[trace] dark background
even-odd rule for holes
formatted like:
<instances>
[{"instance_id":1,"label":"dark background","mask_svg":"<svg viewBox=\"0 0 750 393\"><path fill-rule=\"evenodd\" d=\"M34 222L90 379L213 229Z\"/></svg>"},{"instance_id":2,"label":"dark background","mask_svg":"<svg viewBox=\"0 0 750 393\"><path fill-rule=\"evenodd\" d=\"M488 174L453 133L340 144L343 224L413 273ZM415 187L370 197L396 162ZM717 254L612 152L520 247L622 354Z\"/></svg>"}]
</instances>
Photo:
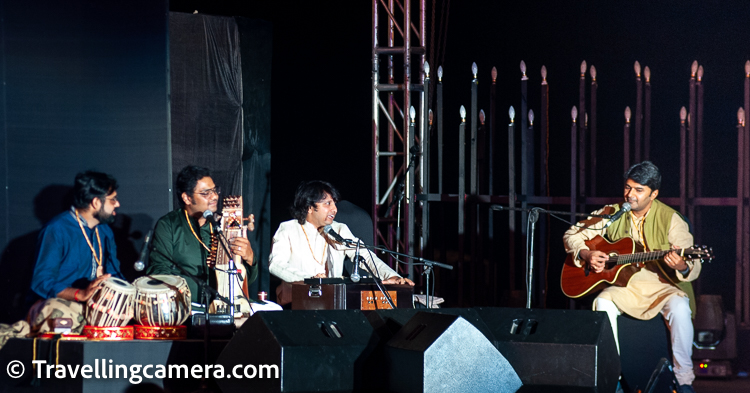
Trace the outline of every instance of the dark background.
<instances>
[{"instance_id":1,"label":"dark background","mask_svg":"<svg viewBox=\"0 0 750 393\"><path fill-rule=\"evenodd\" d=\"M750 49L745 42L750 3L735 1L718 3L700 2L619 2L604 4L589 2L497 2L467 0L450 2L445 45L435 49L443 54L446 132L446 193L456 193L456 151L459 105L470 105L471 62L479 65L479 106L489 113L490 68L498 67L498 128L508 123L507 108L513 104L520 116L520 60L528 65L530 107L540 116L540 66L548 67L550 114L550 183L552 196L569 196L570 109L578 104L579 67L583 59L598 69L598 146L597 195L620 197L623 167L622 132L626 105L635 112L635 60L652 72L652 136L650 157L664 174L661 196L679 197L679 109L688 105L688 85L693 59L704 66L704 196L730 196L736 195L736 111L743 103L744 62L750 57ZM248 2L172 1L169 6L172 11L213 13L267 19L273 23L272 144L272 226L289 218L287 210L298 182L317 178L333 182L345 198L366 209L371 203L371 58L372 20L371 1L328 1L323 3L296 1ZM734 308L735 209L714 207L703 209L702 237L695 242L713 246L719 258L705 268L700 284L700 292L722 294L727 308ZM560 238L566 224L552 224L550 235L551 265L564 258ZM550 271L549 296L558 296L557 279ZM507 171L501 143L498 172ZM498 174L499 194L506 192L504 176ZM442 1L437 1L436 20L441 21ZM550 306L566 306L564 298L550 302ZM433 2L428 1L428 35ZM587 74L586 93L588 97L590 78ZM522 270L523 259L515 263ZM432 229L449 233L450 229Z\"/></svg>"},{"instance_id":2,"label":"dark background","mask_svg":"<svg viewBox=\"0 0 750 393\"><path fill-rule=\"evenodd\" d=\"M569 196L569 156L570 108L578 103L579 66L582 60L597 67L599 144L598 195L621 195L623 109L635 105L634 60L652 69L653 102L651 158L664 172L661 196L678 197L679 108L688 104L688 84L691 61L698 60L705 68L705 195L731 197L736 191L736 109L742 105L743 68L750 51L746 43L750 3L736 1L717 3L681 2L599 4L591 2L518 2L450 1L445 46L436 48L444 52L447 146L456 146L459 106L470 104L471 62L479 64L479 105L488 112L490 68L498 67L498 125L507 124L507 108L512 104L520 113L520 60L528 64L530 106L539 114L539 69L546 64L550 86L550 179L552 195ZM165 25L150 25L146 16L170 11L246 17L270 21L273 26L271 104L271 228L290 218L287 210L298 182L317 178L335 183L345 199L365 208L371 204L371 1L176 1L165 3L139 2L124 12L94 12L89 15L100 26L87 34L91 39L108 30L121 42L108 48L138 55L143 67L164 68L167 60L159 57L167 43L153 48L142 44L149 34L164 34ZM150 173L142 191L122 188L123 199L130 201L124 212L145 212L139 226L147 228L168 209L170 181L166 157L154 165L139 159L143 146L163 148L164 138L154 143L118 139L109 134L96 134L92 143L100 148L94 153L105 161L109 144L133 144L136 158L116 158L127 166L118 175L131 184L141 182L143 173ZM113 75L130 77L114 81L130 94L112 96L92 85L96 102L117 106L142 115L133 119L96 118L97 106L91 107L92 118L73 119L75 124L137 125L138 120L161 126L143 131L144 139L166 134L167 119L143 118L164 114L166 87L161 81L141 81L147 73L132 64L118 63L112 55ZM704 270L700 285L703 293L721 293L728 308L734 307L734 210L716 207L704 209L704 236L696 241L712 245L719 258ZM16 196L6 188L1 200L5 217L0 233L6 242L17 239L11 226L21 222L25 233L42 225L33 216L33 201L41 188L25 188ZM66 12L75 13L85 8L62 6L39 13L38 1L12 7L3 2L3 11L39 15L38 25L28 25L28 34L57 22L60 35L83 27L65 25ZM86 75L85 61L60 71L59 64L43 56L16 70L6 70L6 77L22 76L43 87L45 72L72 72L72 76ZM68 185L84 162L71 149L57 167L37 170L59 172L60 186ZM76 53L76 48L38 47L36 41L16 42L6 35L3 50L27 47L43 55ZM13 137L1 140L3 171L10 162L26 162L33 169L34 156L14 156ZM10 110L34 102L13 96L10 84L2 103L7 127L14 125ZM551 264L563 257L561 237L564 224L550 228ZM455 193L456 149L446 154L446 192ZM42 95L43 106L74 105L78 96ZM38 119L43 126L71 119ZM34 136L30 129L18 128L19 137ZM550 274L550 297L558 279ZM138 239L127 239L123 239L137 249ZM566 306L563 298L551 306ZM523 260L515 261L520 270Z\"/></svg>"}]
</instances>

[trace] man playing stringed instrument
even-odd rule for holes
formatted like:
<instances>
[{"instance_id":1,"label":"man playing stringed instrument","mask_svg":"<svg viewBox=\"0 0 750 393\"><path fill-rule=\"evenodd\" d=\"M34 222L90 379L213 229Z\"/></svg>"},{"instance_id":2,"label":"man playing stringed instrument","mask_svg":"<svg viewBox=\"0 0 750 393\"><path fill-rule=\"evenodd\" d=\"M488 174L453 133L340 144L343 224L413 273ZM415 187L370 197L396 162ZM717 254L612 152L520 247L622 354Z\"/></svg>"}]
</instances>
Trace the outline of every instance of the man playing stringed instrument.
<instances>
[{"instance_id":1,"label":"man playing stringed instrument","mask_svg":"<svg viewBox=\"0 0 750 393\"><path fill-rule=\"evenodd\" d=\"M114 222L116 211L120 204L117 198L117 181L110 175L98 172L88 171L76 175L73 190L74 204L69 211L63 212L51 220L40 233L37 248L37 258L31 288L37 298L41 298L31 308L27 317L32 332L41 333L52 330L47 321L53 318L72 318L72 333L80 333L83 326L83 304L91 297L102 282L113 275L121 279L124 278L121 272L112 230L108 225Z\"/></svg>"},{"instance_id":2,"label":"man playing stringed instrument","mask_svg":"<svg viewBox=\"0 0 750 393\"><path fill-rule=\"evenodd\" d=\"M572 254L575 266L586 270L586 275L602 273L605 269L605 262L610 261L610 255L600 250L589 249L588 242L600 235L613 242L626 238L631 238L646 251L665 250L660 260L646 263L621 286L608 286L598 295L593 304L594 310L607 312L613 329L618 349L617 316L624 313L641 320L651 319L661 312L668 324L671 336L675 376L680 384L681 392L694 392L691 385L695 377L691 357L694 331L691 316L694 309L694 296L690 282L698 278L701 270L701 263L693 263L674 251L667 252L670 248L683 249L692 246L693 238L686 221L678 212L657 200L661 181L659 169L652 162L644 161L631 167L625 175L624 198L632 210L613 220L598 218L590 218L567 230L563 237L567 253ZM615 215L624 206L618 205L609 205L591 214L596 215L608 214Z\"/></svg>"},{"instance_id":3,"label":"man playing stringed instrument","mask_svg":"<svg viewBox=\"0 0 750 393\"><path fill-rule=\"evenodd\" d=\"M179 197L180 207L160 218L155 227L147 274L165 274L182 276L187 282L191 292L191 302L198 304L203 304L204 295L196 282L184 274L173 264L177 264L193 276L209 285L216 282L216 277L206 262L210 252L211 236L218 229L203 215L208 211L213 213L217 212L220 189L214 183L208 168L196 166L187 166L181 170L176 179L175 191ZM254 252L248 239L244 237L234 237L228 242L232 254L242 259L235 261L238 267L244 271L248 285L256 280L258 271L254 259ZM247 300L243 299L239 304L244 304L243 313L253 312L248 308ZM272 305L272 309L281 309L277 305ZM266 305L256 305L261 308Z\"/></svg>"}]
</instances>

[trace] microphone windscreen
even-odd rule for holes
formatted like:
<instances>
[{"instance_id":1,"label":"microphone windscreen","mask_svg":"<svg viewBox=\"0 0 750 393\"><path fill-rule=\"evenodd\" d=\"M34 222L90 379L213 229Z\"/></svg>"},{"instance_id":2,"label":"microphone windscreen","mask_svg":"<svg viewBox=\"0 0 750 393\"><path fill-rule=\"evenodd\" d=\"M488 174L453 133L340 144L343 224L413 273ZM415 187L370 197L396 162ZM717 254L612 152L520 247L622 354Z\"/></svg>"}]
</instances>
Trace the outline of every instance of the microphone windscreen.
<instances>
[{"instance_id":1,"label":"microphone windscreen","mask_svg":"<svg viewBox=\"0 0 750 393\"><path fill-rule=\"evenodd\" d=\"M631 210L631 204L629 202L625 202L621 207L625 212L627 212Z\"/></svg>"},{"instance_id":2,"label":"microphone windscreen","mask_svg":"<svg viewBox=\"0 0 750 393\"><path fill-rule=\"evenodd\" d=\"M134 267L135 270L139 272L144 270L145 268L145 264L144 262L139 260L140 261L135 262Z\"/></svg>"}]
</instances>

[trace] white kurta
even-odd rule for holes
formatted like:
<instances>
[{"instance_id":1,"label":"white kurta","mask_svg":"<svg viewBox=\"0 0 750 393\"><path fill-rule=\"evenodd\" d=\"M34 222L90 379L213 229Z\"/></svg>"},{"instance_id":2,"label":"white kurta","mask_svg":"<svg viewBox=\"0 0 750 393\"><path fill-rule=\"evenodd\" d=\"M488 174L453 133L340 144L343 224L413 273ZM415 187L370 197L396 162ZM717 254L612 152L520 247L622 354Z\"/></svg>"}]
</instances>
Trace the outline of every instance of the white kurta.
<instances>
[{"instance_id":1,"label":"white kurta","mask_svg":"<svg viewBox=\"0 0 750 393\"><path fill-rule=\"evenodd\" d=\"M326 265L328 265L328 277L341 277L343 273L344 261L346 256L353 260L355 255L355 248L350 247L339 244L329 245L323 235L320 234L315 226L308 222L303 225L299 224L297 220L290 220L280 224L279 228L274 236L269 263L269 272L287 282L301 281L319 274L326 274ZM367 261L373 272L383 280L399 275L385 263L372 253L365 249L360 249L360 253ZM346 224L340 223L334 221L331 227L345 239L358 240L352 233ZM360 272L365 273L364 266L360 265Z\"/></svg>"}]
</instances>

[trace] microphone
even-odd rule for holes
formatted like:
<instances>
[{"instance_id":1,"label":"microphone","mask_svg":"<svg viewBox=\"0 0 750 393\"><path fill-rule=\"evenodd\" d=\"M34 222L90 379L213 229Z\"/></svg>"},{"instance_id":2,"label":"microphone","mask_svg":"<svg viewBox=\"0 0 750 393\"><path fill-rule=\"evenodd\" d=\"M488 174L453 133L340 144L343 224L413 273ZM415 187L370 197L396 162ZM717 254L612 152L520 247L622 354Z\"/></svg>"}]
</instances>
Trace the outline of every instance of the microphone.
<instances>
[{"instance_id":1,"label":"microphone","mask_svg":"<svg viewBox=\"0 0 750 393\"><path fill-rule=\"evenodd\" d=\"M208 222L214 226L217 232L221 232L221 226L216 220L213 212L212 211L207 209L208 210L204 211L203 216Z\"/></svg>"},{"instance_id":2,"label":"microphone","mask_svg":"<svg viewBox=\"0 0 750 393\"><path fill-rule=\"evenodd\" d=\"M359 271L359 264L363 259L359 254L359 242L357 245L357 250L353 261L353 270L350 276L351 281L355 283L359 282L361 278ZM335 232L331 225L326 225L324 228L324 232L328 234L332 238L338 242L344 244L349 244L353 241L345 239Z\"/></svg>"},{"instance_id":3,"label":"microphone","mask_svg":"<svg viewBox=\"0 0 750 393\"><path fill-rule=\"evenodd\" d=\"M144 261L146 253L148 250L148 246L151 239L152 231L150 230L144 238L144 242L142 246L139 258L134 264L134 269L139 272L144 270L146 266Z\"/></svg>"},{"instance_id":4,"label":"microphone","mask_svg":"<svg viewBox=\"0 0 750 393\"><path fill-rule=\"evenodd\" d=\"M626 202L622 204L621 209L616 212L615 214L611 216L610 220L604 225L603 229L605 229L620 218L623 215L631 210L631 206L630 203Z\"/></svg>"},{"instance_id":5,"label":"microphone","mask_svg":"<svg viewBox=\"0 0 750 393\"><path fill-rule=\"evenodd\" d=\"M332 238L336 241L343 244L348 242L347 241L347 240L342 237L337 233L334 231L331 225L326 225L324 228L324 232L326 233Z\"/></svg>"},{"instance_id":6,"label":"microphone","mask_svg":"<svg viewBox=\"0 0 750 393\"><path fill-rule=\"evenodd\" d=\"M360 274L359 273L359 263L363 261L363 257L360 256L357 250L357 254L355 256L353 263L353 270L350 276L351 281L355 283L359 282L361 278Z\"/></svg>"}]
</instances>

